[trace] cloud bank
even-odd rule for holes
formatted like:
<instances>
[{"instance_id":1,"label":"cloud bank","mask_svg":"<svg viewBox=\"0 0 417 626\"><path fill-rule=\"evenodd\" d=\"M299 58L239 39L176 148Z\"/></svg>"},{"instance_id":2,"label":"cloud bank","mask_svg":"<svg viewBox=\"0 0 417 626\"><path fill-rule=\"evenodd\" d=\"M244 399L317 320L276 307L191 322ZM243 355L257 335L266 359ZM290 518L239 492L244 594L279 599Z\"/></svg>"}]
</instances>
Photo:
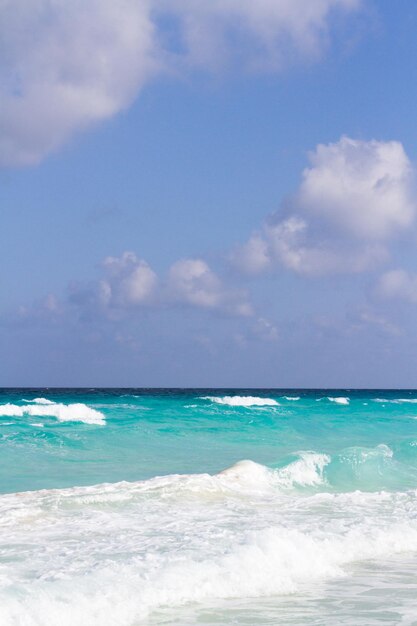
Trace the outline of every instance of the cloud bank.
<instances>
[{"instance_id":1,"label":"cloud bank","mask_svg":"<svg viewBox=\"0 0 417 626\"><path fill-rule=\"evenodd\" d=\"M140 308L151 306L161 308L182 306L219 312L233 316L252 317L253 311L246 292L226 285L222 279L210 268L206 261L196 258L187 258L176 261L169 269L165 277L159 278L149 264L132 252L125 252L119 257L108 257L101 263L101 276L98 280L88 283L71 283L70 288L70 302L77 308L82 318L95 318L99 316L115 320L134 314Z\"/></svg>"},{"instance_id":2,"label":"cloud bank","mask_svg":"<svg viewBox=\"0 0 417 626\"><path fill-rule=\"evenodd\" d=\"M362 0L317 0L307 3L302 0L203 0L58 0L3 0L0 7L0 165L14 166L35 164L70 139L73 135L109 118L130 106L142 87L160 73L180 74L195 69L216 71L227 65L234 65L249 71L276 71L296 62L317 60L328 47L333 13L352 14L361 8Z\"/></svg>"}]
</instances>

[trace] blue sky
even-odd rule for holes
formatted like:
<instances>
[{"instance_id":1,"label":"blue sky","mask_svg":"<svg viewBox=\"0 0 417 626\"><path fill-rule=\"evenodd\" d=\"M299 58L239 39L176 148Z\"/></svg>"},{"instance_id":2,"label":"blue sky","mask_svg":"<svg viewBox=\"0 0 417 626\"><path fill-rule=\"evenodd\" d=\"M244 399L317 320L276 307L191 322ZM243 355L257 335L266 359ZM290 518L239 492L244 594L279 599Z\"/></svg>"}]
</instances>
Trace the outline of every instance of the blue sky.
<instances>
[{"instance_id":1,"label":"blue sky","mask_svg":"<svg viewBox=\"0 0 417 626\"><path fill-rule=\"evenodd\" d=\"M75 1L5 2L0 9L3 34L0 61L0 180L1 244L0 386L252 386L415 387L417 370L415 318L417 302L416 244L417 240L416 138L417 84L417 7L414 3L362 0L266 0L258 1L161 0Z\"/></svg>"}]
</instances>

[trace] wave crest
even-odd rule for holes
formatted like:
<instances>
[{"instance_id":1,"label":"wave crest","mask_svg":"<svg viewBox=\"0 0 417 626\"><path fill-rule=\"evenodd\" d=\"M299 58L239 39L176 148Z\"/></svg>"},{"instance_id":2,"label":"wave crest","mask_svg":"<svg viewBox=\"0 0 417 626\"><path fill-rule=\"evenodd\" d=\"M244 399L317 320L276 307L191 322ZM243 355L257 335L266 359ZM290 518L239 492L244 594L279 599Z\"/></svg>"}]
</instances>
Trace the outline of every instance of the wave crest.
<instances>
[{"instance_id":1,"label":"wave crest","mask_svg":"<svg viewBox=\"0 0 417 626\"><path fill-rule=\"evenodd\" d=\"M255 488L260 489L270 488L287 490L297 487L311 487L325 484L324 469L331 461L330 456L313 452L300 452L298 459L279 469L272 469L249 460L243 460L236 463L232 466L223 470L216 475L222 482L227 481L228 486L251 489Z\"/></svg>"}]
</instances>

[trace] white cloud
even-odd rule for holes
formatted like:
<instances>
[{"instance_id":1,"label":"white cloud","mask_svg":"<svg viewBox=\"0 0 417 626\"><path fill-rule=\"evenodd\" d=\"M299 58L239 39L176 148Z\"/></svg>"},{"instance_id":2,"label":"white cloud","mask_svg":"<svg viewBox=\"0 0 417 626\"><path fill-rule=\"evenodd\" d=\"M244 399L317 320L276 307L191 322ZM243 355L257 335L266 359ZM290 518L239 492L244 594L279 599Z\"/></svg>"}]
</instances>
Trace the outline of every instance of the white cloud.
<instances>
[{"instance_id":1,"label":"white cloud","mask_svg":"<svg viewBox=\"0 0 417 626\"><path fill-rule=\"evenodd\" d=\"M118 318L129 310L154 303L158 295L158 276L146 262L138 257L132 252L125 252L119 257L107 257L102 264L103 277L87 285L75 283L70 285L70 301L77 306L84 316L93 317L100 313L111 318Z\"/></svg>"},{"instance_id":2,"label":"white cloud","mask_svg":"<svg viewBox=\"0 0 417 626\"><path fill-rule=\"evenodd\" d=\"M297 60L317 59L326 47L332 11L354 12L361 6L361 0L257 0L86 0L3 0L0 5L0 165L33 165L64 143L74 134L111 117L130 105L143 85L159 72L183 72L190 68L222 69L229 58L235 58L238 66L248 69L279 69Z\"/></svg>"},{"instance_id":3,"label":"white cloud","mask_svg":"<svg viewBox=\"0 0 417 626\"><path fill-rule=\"evenodd\" d=\"M244 245L236 247L232 252L231 257L232 262L244 272L250 274L256 274L268 269L271 265L271 256L268 241L259 233L254 233Z\"/></svg>"},{"instance_id":4,"label":"white cloud","mask_svg":"<svg viewBox=\"0 0 417 626\"><path fill-rule=\"evenodd\" d=\"M339 142L326 145L320 145L309 155L311 166L304 171L302 181L296 194L276 213L265 221L260 232L254 233L244 245L236 249L232 255L233 262L244 271L257 272L279 265L298 273L314 275L330 273L357 273L373 268L389 257L388 241L402 233L407 233L415 223L416 207L412 166L401 144L397 142L360 141L342 137Z\"/></svg>"},{"instance_id":5,"label":"white cloud","mask_svg":"<svg viewBox=\"0 0 417 626\"><path fill-rule=\"evenodd\" d=\"M36 163L45 155L68 139L73 133L112 116L131 103L140 87L148 78L153 70L154 28L149 17L148 2L133 0L74 0L70 2L63 0L7 0L0 5L1 42L0 81L0 98L2 102L0 117L0 164L22 165Z\"/></svg>"},{"instance_id":6,"label":"white cloud","mask_svg":"<svg viewBox=\"0 0 417 626\"><path fill-rule=\"evenodd\" d=\"M158 0L157 6L177 20L178 33L181 44L181 56L192 66L213 68L224 67L225 62L234 60L247 69L258 71L272 71L279 70L295 61L304 60L310 62L319 58L327 46L329 37L329 22L334 11L349 13L358 10L362 4L362 0L316 0L309 2L302 0L213 0Z\"/></svg>"},{"instance_id":7,"label":"white cloud","mask_svg":"<svg viewBox=\"0 0 417 626\"><path fill-rule=\"evenodd\" d=\"M210 268L206 262L200 259L182 259L172 265L168 274L168 289L171 299L201 308L222 310L235 315L247 316L252 315L252 309L246 298L246 294L238 290L226 288L220 279Z\"/></svg>"},{"instance_id":8,"label":"white cloud","mask_svg":"<svg viewBox=\"0 0 417 626\"><path fill-rule=\"evenodd\" d=\"M402 331L399 327L384 317L370 310L363 310L359 315L359 322L376 327L383 332L390 335L401 335Z\"/></svg>"},{"instance_id":9,"label":"white cloud","mask_svg":"<svg viewBox=\"0 0 417 626\"><path fill-rule=\"evenodd\" d=\"M390 298L398 300L405 300L413 303L417 302L417 274L413 274L401 269L397 269L386 272L381 276L376 289L377 295L384 298Z\"/></svg>"},{"instance_id":10,"label":"white cloud","mask_svg":"<svg viewBox=\"0 0 417 626\"><path fill-rule=\"evenodd\" d=\"M125 252L120 258L114 257L107 257L103 262L103 266L107 275L106 279L100 282L101 290L105 299L108 302L112 302L116 305L121 307L126 306L142 304L149 302L154 295L157 287L158 279L156 274L144 260L140 259L132 252Z\"/></svg>"},{"instance_id":11,"label":"white cloud","mask_svg":"<svg viewBox=\"0 0 417 626\"><path fill-rule=\"evenodd\" d=\"M386 258L387 254L385 248L373 242L359 246L355 243L338 238L328 234L315 233L305 220L295 217L276 223L270 223L265 227L265 231L269 245L270 254L275 261L280 263L287 268L301 274L314 275L341 273L360 273L377 265Z\"/></svg>"},{"instance_id":12,"label":"white cloud","mask_svg":"<svg viewBox=\"0 0 417 626\"><path fill-rule=\"evenodd\" d=\"M260 316L256 321L253 331L255 335L264 340L270 342L274 342L279 339L279 335L278 330L275 325L268 320Z\"/></svg>"},{"instance_id":13,"label":"white cloud","mask_svg":"<svg viewBox=\"0 0 417 626\"><path fill-rule=\"evenodd\" d=\"M363 141L342 137L339 142L326 145L321 144L309 155L311 166L304 171L302 183L296 199L299 208L303 213L325 219L339 229L349 232L354 236L378 240L390 237L397 231L409 227L415 217L416 206L412 191L412 170L410 162L400 142Z\"/></svg>"}]
</instances>

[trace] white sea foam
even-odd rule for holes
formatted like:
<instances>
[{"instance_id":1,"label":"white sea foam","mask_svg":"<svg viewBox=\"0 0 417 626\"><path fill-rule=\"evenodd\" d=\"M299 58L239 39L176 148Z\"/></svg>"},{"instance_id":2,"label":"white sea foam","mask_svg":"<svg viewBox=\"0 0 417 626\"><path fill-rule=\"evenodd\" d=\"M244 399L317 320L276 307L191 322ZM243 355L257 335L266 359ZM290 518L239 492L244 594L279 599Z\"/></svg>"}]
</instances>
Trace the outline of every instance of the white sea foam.
<instances>
[{"instance_id":1,"label":"white sea foam","mask_svg":"<svg viewBox=\"0 0 417 626\"><path fill-rule=\"evenodd\" d=\"M348 405L350 402L350 398L348 397L328 397L328 400L335 403L342 405Z\"/></svg>"},{"instance_id":2,"label":"white sea foam","mask_svg":"<svg viewBox=\"0 0 417 626\"><path fill-rule=\"evenodd\" d=\"M54 402L48 399L44 398L36 398L32 400L29 400L23 399L23 402L30 403L32 403L46 405L54 404Z\"/></svg>"},{"instance_id":3,"label":"white sea foam","mask_svg":"<svg viewBox=\"0 0 417 626\"><path fill-rule=\"evenodd\" d=\"M132 626L147 620L152 612L163 607L178 607L190 603L218 603L220 599L272 596L306 590L311 584L321 580L344 578L343 590L349 585L349 565L355 562L383 559L405 552L408 559L417 553L416 493L321 493L306 497L267 491L254 498L253 484L269 481L274 472L251 461L243 461L213 477L206 474L162 477L140 482L99 485L92 487L22 493L0 496L0 547L3 559L0 565L0 623L4 626L85 626ZM244 489L232 490L237 483L247 487L248 498L243 497ZM25 560L21 559L22 544L25 548ZM374 574L368 588L374 586Z\"/></svg>"},{"instance_id":4,"label":"white sea foam","mask_svg":"<svg viewBox=\"0 0 417 626\"><path fill-rule=\"evenodd\" d=\"M296 401L300 400L300 397L294 397L284 396L284 399L288 401Z\"/></svg>"},{"instance_id":5,"label":"white sea foam","mask_svg":"<svg viewBox=\"0 0 417 626\"><path fill-rule=\"evenodd\" d=\"M274 399L249 396L226 396L222 397L214 396L207 396L200 399L209 400L217 404L218 404L236 407L268 406L276 406L280 404Z\"/></svg>"},{"instance_id":6,"label":"white sea foam","mask_svg":"<svg viewBox=\"0 0 417 626\"><path fill-rule=\"evenodd\" d=\"M33 416L42 417L54 417L60 421L75 421L91 424L104 425L105 421L104 414L81 403L75 403L66 405L61 403L51 403L46 403L32 404L22 406L8 403L0 406L0 416L15 417Z\"/></svg>"}]
</instances>

